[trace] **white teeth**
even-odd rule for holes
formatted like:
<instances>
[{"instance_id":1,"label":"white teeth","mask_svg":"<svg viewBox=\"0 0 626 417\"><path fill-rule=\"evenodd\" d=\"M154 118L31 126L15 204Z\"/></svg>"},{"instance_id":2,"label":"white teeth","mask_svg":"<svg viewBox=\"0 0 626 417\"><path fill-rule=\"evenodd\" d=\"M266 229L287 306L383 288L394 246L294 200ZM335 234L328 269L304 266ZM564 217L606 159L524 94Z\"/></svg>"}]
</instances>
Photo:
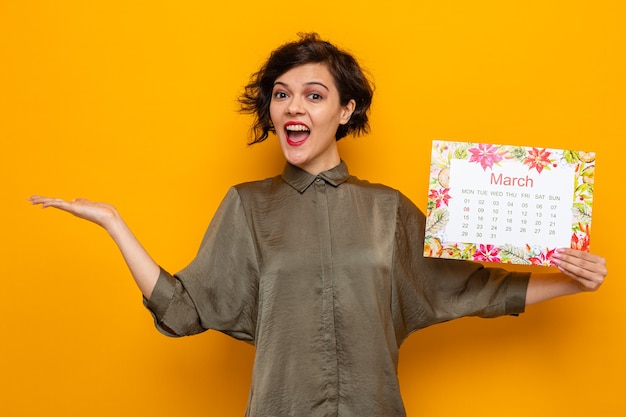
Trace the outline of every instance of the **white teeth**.
<instances>
[{"instance_id":1,"label":"white teeth","mask_svg":"<svg viewBox=\"0 0 626 417\"><path fill-rule=\"evenodd\" d=\"M290 125L286 126L286 128L287 131L308 131L311 130L307 127L303 125Z\"/></svg>"}]
</instances>

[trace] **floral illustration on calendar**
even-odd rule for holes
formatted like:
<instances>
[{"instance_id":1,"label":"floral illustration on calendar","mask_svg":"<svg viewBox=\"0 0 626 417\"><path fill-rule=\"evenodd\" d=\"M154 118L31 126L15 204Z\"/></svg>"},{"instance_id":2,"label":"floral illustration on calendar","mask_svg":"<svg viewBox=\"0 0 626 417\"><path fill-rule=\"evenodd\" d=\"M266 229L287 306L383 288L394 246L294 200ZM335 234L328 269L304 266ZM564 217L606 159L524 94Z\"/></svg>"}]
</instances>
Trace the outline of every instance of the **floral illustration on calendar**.
<instances>
[{"instance_id":1,"label":"floral illustration on calendar","mask_svg":"<svg viewBox=\"0 0 626 417\"><path fill-rule=\"evenodd\" d=\"M432 147L424 252L424 256L492 262L552 266L551 256L558 247L569 247L589 251L594 184L595 152L517 146L434 140Z\"/></svg>"}]
</instances>

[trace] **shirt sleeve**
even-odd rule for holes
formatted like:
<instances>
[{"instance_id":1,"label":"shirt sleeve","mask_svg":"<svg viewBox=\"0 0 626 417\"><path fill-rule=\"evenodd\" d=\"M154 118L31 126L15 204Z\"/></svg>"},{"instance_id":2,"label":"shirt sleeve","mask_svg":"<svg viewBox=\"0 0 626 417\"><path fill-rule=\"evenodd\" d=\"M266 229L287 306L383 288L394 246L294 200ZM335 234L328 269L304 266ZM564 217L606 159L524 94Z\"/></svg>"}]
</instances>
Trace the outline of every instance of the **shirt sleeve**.
<instances>
[{"instance_id":1,"label":"shirt sleeve","mask_svg":"<svg viewBox=\"0 0 626 417\"><path fill-rule=\"evenodd\" d=\"M425 225L425 215L407 198L400 194L396 224L396 246L394 250L393 269L393 281L394 291L393 304L398 341L400 342L414 331L438 323L465 316L496 317L509 314L518 314L524 311L526 292L530 273L511 272L501 268L486 267L479 263L470 261L427 257L423 256Z\"/></svg>"},{"instance_id":2,"label":"shirt sleeve","mask_svg":"<svg viewBox=\"0 0 626 417\"><path fill-rule=\"evenodd\" d=\"M174 275L162 270L150 299L143 302L153 315L158 329L166 335L175 336L191 335L210 329L221 331L240 340L253 341L255 332L258 288L258 266L255 246L242 203L238 193L233 186L220 205L205 234L197 254L190 264L181 271Z\"/></svg>"}]
</instances>

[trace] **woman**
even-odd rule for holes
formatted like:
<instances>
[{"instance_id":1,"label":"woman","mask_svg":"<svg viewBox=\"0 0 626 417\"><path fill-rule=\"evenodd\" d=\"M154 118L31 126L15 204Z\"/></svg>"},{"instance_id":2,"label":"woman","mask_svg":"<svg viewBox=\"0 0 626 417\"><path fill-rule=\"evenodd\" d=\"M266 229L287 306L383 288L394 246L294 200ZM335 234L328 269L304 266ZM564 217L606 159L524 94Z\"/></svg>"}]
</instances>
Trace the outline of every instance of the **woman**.
<instances>
[{"instance_id":1,"label":"woman","mask_svg":"<svg viewBox=\"0 0 626 417\"><path fill-rule=\"evenodd\" d=\"M231 187L215 215L194 260L178 274L171 275L152 260L111 205L78 199L71 202L47 197L31 197L33 204L61 209L104 227L118 245L159 329L169 336L183 336L214 329L255 345L255 361L247 416L405 416L396 374L399 346L413 331L441 322L468 315L487 317L521 313L526 305L558 296L599 289L607 273L603 257L567 248L557 250L553 260L561 272L531 274L510 272L470 262L423 257L424 214L399 191L351 177L337 149L337 141L346 135L367 132L372 88L354 58L312 33L276 49L262 68L254 75L241 98L242 110L255 114L253 143L265 140L270 132L276 134L287 163L281 176Z\"/></svg>"}]
</instances>

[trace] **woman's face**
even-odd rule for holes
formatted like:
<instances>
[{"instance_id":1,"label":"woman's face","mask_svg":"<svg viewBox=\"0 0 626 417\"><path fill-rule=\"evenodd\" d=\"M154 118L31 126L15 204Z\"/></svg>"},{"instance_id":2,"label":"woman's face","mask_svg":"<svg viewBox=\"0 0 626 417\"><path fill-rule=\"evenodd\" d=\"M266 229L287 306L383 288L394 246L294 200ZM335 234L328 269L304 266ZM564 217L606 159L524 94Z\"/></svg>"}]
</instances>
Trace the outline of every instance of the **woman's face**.
<instances>
[{"instance_id":1,"label":"woman's face","mask_svg":"<svg viewBox=\"0 0 626 417\"><path fill-rule=\"evenodd\" d=\"M338 126L348 122L355 106L354 100L350 100L345 106L341 105L338 91L333 78L325 64L319 63L312 63L294 67L275 79L270 106L270 116L284 154L288 162L314 175L334 167L340 162L335 136Z\"/></svg>"}]
</instances>

